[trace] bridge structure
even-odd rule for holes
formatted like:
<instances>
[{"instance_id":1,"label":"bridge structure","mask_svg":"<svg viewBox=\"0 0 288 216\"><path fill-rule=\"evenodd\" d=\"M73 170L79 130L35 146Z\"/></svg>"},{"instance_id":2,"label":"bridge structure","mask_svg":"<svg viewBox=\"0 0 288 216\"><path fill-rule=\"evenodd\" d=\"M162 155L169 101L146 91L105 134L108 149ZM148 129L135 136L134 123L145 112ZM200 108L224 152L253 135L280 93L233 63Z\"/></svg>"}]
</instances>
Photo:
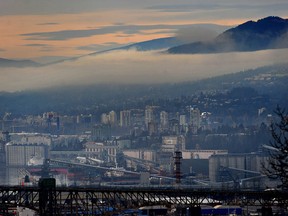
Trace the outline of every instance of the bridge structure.
<instances>
[{"instance_id":1,"label":"bridge structure","mask_svg":"<svg viewBox=\"0 0 288 216\"><path fill-rule=\"evenodd\" d=\"M201 208L201 205L209 205L213 206L221 204L226 205L245 207L252 206L262 208L272 207L287 210L288 202L288 193L286 192L273 190L265 191L239 190L227 190L208 188L194 188L187 186L183 186L179 185L163 187L133 186L123 186L115 187L101 186L92 188L78 187L55 187L55 179L50 178L40 180L38 187L22 186L4 186L0 187L0 214L5 215L9 215L9 209L19 206L35 210L40 216L57 215L111 215L119 212L125 209L136 208L146 205L162 205L187 208L188 207L193 207Z\"/></svg>"}]
</instances>

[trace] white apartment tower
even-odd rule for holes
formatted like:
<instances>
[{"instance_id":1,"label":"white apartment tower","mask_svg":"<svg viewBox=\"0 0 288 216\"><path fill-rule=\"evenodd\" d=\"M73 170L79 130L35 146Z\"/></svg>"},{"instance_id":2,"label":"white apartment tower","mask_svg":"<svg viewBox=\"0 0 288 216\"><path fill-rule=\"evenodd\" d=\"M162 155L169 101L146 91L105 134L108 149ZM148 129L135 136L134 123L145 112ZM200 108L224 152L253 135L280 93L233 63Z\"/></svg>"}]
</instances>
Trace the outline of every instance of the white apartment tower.
<instances>
[{"instance_id":1,"label":"white apartment tower","mask_svg":"<svg viewBox=\"0 0 288 216\"><path fill-rule=\"evenodd\" d=\"M116 126L117 124L117 116L116 112L112 110L112 111L109 112L109 121L112 126Z\"/></svg>"},{"instance_id":2,"label":"white apartment tower","mask_svg":"<svg viewBox=\"0 0 288 216\"><path fill-rule=\"evenodd\" d=\"M101 123L104 124L108 124L109 122L109 115L108 115L105 113L104 112L101 116Z\"/></svg>"}]
</instances>

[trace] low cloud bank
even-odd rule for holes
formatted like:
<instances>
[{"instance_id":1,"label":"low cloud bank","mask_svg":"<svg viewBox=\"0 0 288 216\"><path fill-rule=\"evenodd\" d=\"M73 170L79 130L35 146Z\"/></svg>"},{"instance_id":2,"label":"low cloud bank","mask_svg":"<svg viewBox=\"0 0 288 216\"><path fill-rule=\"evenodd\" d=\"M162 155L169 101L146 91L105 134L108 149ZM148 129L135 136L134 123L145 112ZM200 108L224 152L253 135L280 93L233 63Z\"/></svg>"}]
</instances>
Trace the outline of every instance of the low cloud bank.
<instances>
[{"instance_id":1,"label":"low cloud bank","mask_svg":"<svg viewBox=\"0 0 288 216\"><path fill-rule=\"evenodd\" d=\"M139 83L171 83L197 80L209 77L232 73L244 70L273 64L286 62L288 49L280 49L278 50L269 50L254 52L230 53L202 55L178 55L164 54L156 52L139 52L131 50L127 51L116 51L99 55L83 57L74 61L68 61L61 63L44 67L19 69L15 68L2 68L0 71L0 91L17 91L50 87L64 85L70 85L105 84L119 83L127 84L131 83L135 84Z\"/></svg>"}]
</instances>

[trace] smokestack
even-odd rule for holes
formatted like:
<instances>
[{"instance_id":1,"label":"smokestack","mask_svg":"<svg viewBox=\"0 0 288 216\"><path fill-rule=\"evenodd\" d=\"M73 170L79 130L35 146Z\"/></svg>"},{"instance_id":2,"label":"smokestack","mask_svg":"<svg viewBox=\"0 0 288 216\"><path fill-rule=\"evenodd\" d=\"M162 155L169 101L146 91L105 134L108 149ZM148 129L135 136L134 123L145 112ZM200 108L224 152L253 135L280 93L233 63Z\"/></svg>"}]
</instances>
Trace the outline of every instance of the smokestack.
<instances>
[{"instance_id":1,"label":"smokestack","mask_svg":"<svg viewBox=\"0 0 288 216\"><path fill-rule=\"evenodd\" d=\"M182 152L177 150L178 151L175 151L174 161L175 167L175 172L176 184L180 184L181 182L181 166Z\"/></svg>"}]
</instances>

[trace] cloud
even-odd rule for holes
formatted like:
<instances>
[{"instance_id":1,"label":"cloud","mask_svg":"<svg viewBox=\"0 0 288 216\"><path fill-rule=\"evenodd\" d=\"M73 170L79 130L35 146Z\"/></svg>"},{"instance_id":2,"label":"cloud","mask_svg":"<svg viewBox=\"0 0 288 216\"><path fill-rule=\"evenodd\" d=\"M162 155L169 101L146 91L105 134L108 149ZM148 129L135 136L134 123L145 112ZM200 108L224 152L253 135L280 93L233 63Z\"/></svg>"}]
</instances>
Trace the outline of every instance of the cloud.
<instances>
[{"instance_id":1,"label":"cloud","mask_svg":"<svg viewBox=\"0 0 288 216\"><path fill-rule=\"evenodd\" d=\"M97 6L103 9L104 4L94 0L85 0L81 1L75 0L48 0L50 1L42 0L0 0L0 14L3 15L20 15L18 14L25 15L53 14L68 13L76 13L86 11L92 11L97 10Z\"/></svg>"},{"instance_id":2,"label":"cloud","mask_svg":"<svg viewBox=\"0 0 288 216\"><path fill-rule=\"evenodd\" d=\"M32 47L39 48L39 51L45 52L49 52L54 51L60 48L58 47L56 47L52 45L46 44L37 43L34 43L30 44L26 44L22 46L28 47Z\"/></svg>"},{"instance_id":3,"label":"cloud","mask_svg":"<svg viewBox=\"0 0 288 216\"><path fill-rule=\"evenodd\" d=\"M164 5L155 5L147 7L147 9L159 11L157 12L191 12L191 10L214 10L219 8L223 8L223 4L222 6L218 4L213 3L207 4L203 4L180 4L174 5L176 4Z\"/></svg>"},{"instance_id":4,"label":"cloud","mask_svg":"<svg viewBox=\"0 0 288 216\"><path fill-rule=\"evenodd\" d=\"M48 47L42 47L40 50L40 51L45 52L51 52L56 50L58 49L51 46L46 46Z\"/></svg>"},{"instance_id":5,"label":"cloud","mask_svg":"<svg viewBox=\"0 0 288 216\"><path fill-rule=\"evenodd\" d=\"M40 23L36 25L59 25L59 23L53 22L48 22L46 23Z\"/></svg>"},{"instance_id":6,"label":"cloud","mask_svg":"<svg viewBox=\"0 0 288 216\"><path fill-rule=\"evenodd\" d=\"M258 6L260 10L262 10L261 6L265 7L265 10L275 11L276 8L283 11L287 11L287 0L273 0L275 1L267 0L244 0L237 2L229 0L218 0L216 5L214 0L204 0L200 1L190 0L178 0L176 5L174 0L165 0L165 5L163 5L163 0L123 0L119 1L111 0L107 0L103 1L99 0L81 0L83 1L75 0L35 0L0 0L0 15L16 15L23 14L28 15L51 14L76 13L117 9L122 9L149 8L161 11L186 11L196 10L211 10L219 8L217 7L225 8L233 8L233 5L237 6L243 4L248 11L251 7L253 11Z\"/></svg>"},{"instance_id":7,"label":"cloud","mask_svg":"<svg viewBox=\"0 0 288 216\"><path fill-rule=\"evenodd\" d=\"M5 52L7 50L0 48L0 52Z\"/></svg>"},{"instance_id":8,"label":"cloud","mask_svg":"<svg viewBox=\"0 0 288 216\"><path fill-rule=\"evenodd\" d=\"M260 1L256 0L244 0L236 2L237 1L222 0L218 1L206 0L200 1L186 1L186 3L180 2L177 1L177 4L165 1L165 4L159 4L159 2L147 7L146 9L171 17L175 14L174 19L183 20L192 20L196 22L226 23L233 24L241 22L247 20L251 19L253 20L262 18L268 16L275 15L273 16L287 17L288 1L284 0L269 1L264 0Z\"/></svg>"},{"instance_id":9,"label":"cloud","mask_svg":"<svg viewBox=\"0 0 288 216\"><path fill-rule=\"evenodd\" d=\"M37 47L45 47L50 45L44 44L26 44L23 46Z\"/></svg>"},{"instance_id":10,"label":"cloud","mask_svg":"<svg viewBox=\"0 0 288 216\"><path fill-rule=\"evenodd\" d=\"M106 50L108 50L116 47L123 46L126 44L121 44L112 42L108 43L100 44L89 44L91 45L77 47L78 50L97 51Z\"/></svg>"},{"instance_id":11,"label":"cloud","mask_svg":"<svg viewBox=\"0 0 288 216\"><path fill-rule=\"evenodd\" d=\"M209 41L215 38L219 33L219 32L210 28L207 28L199 26L193 26L189 28L184 28L179 30L176 34L176 36L177 38L185 43L190 43L198 41Z\"/></svg>"},{"instance_id":12,"label":"cloud","mask_svg":"<svg viewBox=\"0 0 288 216\"><path fill-rule=\"evenodd\" d=\"M160 2L163 0L145 0L147 1L139 0L123 0L119 1L111 0L107 0L103 1L99 0L48 0L50 1L44 0L0 0L0 15L38 15L65 14L69 13L72 14L86 12L90 12L119 9L129 9L144 8L156 2ZM178 0L185 2L188 0Z\"/></svg>"},{"instance_id":13,"label":"cloud","mask_svg":"<svg viewBox=\"0 0 288 216\"><path fill-rule=\"evenodd\" d=\"M168 25L162 24L164 25L126 25L106 26L102 27L93 29L71 30L67 30L48 32L37 32L33 33L21 34L21 36L23 36L27 37L27 40L67 40L71 39L78 38L88 37L96 35L105 35L113 33L121 32L123 34L130 35L137 34L141 34L144 32L142 31L157 30L155 33L156 35L160 29L165 30L165 34L169 31L166 29L170 29L170 33L174 33L176 30L184 28L188 28L196 25L194 24L172 25Z\"/></svg>"},{"instance_id":14,"label":"cloud","mask_svg":"<svg viewBox=\"0 0 288 216\"><path fill-rule=\"evenodd\" d=\"M62 61L67 59L67 56L43 56L34 58L33 57L33 61L44 64L51 64L51 62L57 62Z\"/></svg>"},{"instance_id":15,"label":"cloud","mask_svg":"<svg viewBox=\"0 0 288 216\"><path fill-rule=\"evenodd\" d=\"M173 83L185 81L191 81L219 75L232 73L275 63L286 62L286 57L288 54L288 49L283 49L279 50L269 50L254 52L213 54L205 55L177 55L161 54L157 52L116 51L100 55L83 57L73 61L67 61L57 64L44 67L20 69L12 68L4 68L0 70L0 91L13 91L65 85L107 84L116 83L130 84L161 83Z\"/></svg>"},{"instance_id":16,"label":"cloud","mask_svg":"<svg viewBox=\"0 0 288 216\"><path fill-rule=\"evenodd\" d=\"M239 2L223 1L217 1L217 4L216 2L207 0L209 1L201 1L201 3L191 1L187 4L157 4L150 6L149 6L145 9L154 10L155 10L159 12L180 12L203 11L210 11L222 9L228 10L229 9L233 9L256 10L254 9L260 10L264 10L268 11L272 9L275 11L279 10L283 10L283 8L287 8L288 4L286 1L282 0L274 1L272 4L271 1L261 1L261 3L254 1L243 1Z\"/></svg>"},{"instance_id":17,"label":"cloud","mask_svg":"<svg viewBox=\"0 0 288 216\"><path fill-rule=\"evenodd\" d=\"M271 46L280 47L288 47L288 30L286 33L282 34L282 36L276 40L274 44Z\"/></svg>"}]
</instances>

